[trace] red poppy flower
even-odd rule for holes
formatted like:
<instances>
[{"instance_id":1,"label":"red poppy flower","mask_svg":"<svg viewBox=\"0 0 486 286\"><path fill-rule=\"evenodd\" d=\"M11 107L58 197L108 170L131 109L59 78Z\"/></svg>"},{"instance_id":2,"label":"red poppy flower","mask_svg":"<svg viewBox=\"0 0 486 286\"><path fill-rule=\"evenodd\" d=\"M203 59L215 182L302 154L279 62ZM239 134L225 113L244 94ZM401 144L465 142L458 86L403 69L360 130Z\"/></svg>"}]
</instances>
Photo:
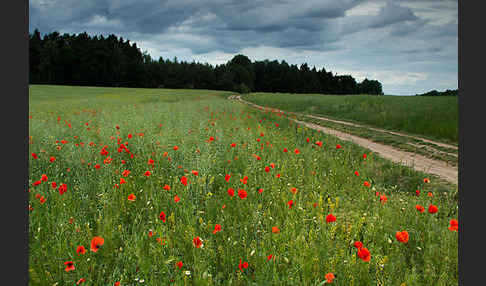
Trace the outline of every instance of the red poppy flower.
<instances>
[{"instance_id":1,"label":"red poppy flower","mask_svg":"<svg viewBox=\"0 0 486 286\"><path fill-rule=\"evenodd\" d=\"M166 184L167 185L164 185L163 189L169 191L170 190L170 186Z\"/></svg>"},{"instance_id":2,"label":"red poppy flower","mask_svg":"<svg viewBox=\"0 0 486 286\"><path fill-rule=\"evenodd\" d=\"M425 208L424 207L420 205L416 205L415 207L418 211L422 213L423 211L424 213Z\"/></svg>"},{"instance_id":3,"label":"red poppy flower","mask_svg":"<svg viewBox=\"0 0 486 286\"><path fill-rule=\"evenodd\" d=\"M270 166L273 170L275 168L275 164L274 163L270 163Z\"/></svg>"},{"instance_id":4,"label":"red poppy flower","mask_svg":"<svg viewBox=\"0 0 486 286\"><path fill-rule=\"evenodd\" d=\"M290 210L294 204L294 202L295 201L291 200L287 202L287 204L289 207Z\"/></svg>"},{"instance_id":5,"label":"red poppy flower","mask_svg":"<svg viewBox=\"0 0 486 286\"><path fill-rule=\"evenodd\" d=\"M288 152L287 148L284 148L283 150L284 152Z\"/></svg>"},{"instance_id":6,"label":"red poppy flower","mask_svg":"<svg viewBox=\"0 0 486 286\"><path fill-rule=\"evenodd\" d=\"M118 281L114 283L114 286L120 286L120 282Z\"/></svg>"},{"instance_id":7,"label":"red poppy flower","mask_svg":"<svg viewBox=\"0 0 486 286\"><path fill-rule=\"evenodd\" d=\"M279 228L274 226L273 228L272 226L272 233L280 233L280 229Z\"/></svg>"},{"instance_id":8,"label":"red poppy flower","mask_svg":"<svg viewBox=\"0 0 486 286\"><path fill-rule=\"evenodd\" d=\"M246 176L242 179L239 180L244 184L247 184L248 180L248 177Z\"/></svg>"},{"instance_id":9,"label":"red poppy flower","mask_svg":"<svg viewBox=\"0 0 486 286\"><path fill-rule=\"evenodd\" d=\"M235 192L233 188L229 188L227 191L228 195L231 197L233 197Z\"/></svg>"},{"instance_id":10,"label":"red poppy flower","mask_svg":"<svg viewBox=\"0 0 486 286\"><path fill-rule=\"evenodd\" d=\"M36 186L40 185L42 182L41 180L38 180L34 182L33 185Z\"/></svg>"},{"instance_id":11,"label":"red poppy flower","mask_svg":"<svg viewBox=\"0 0 486 286\"><path fill-rule=\"evenodd\" d=\"M259 188L258 191L260 194L263 192L263 188Z\"/></svg>"},{"instance_id":12,"label":"red poppy flower","mask_svg":"<svg viewBox=\"0 0 486 286\"><path fill-rule=\"evenodd\" d=\"M454 231L458 231L458 220L454 219L451 219L449 223L451 225L448 228L449 230Z\"/></svg>"},{"instance_id":13,"label":"red poppy flower","mask_svg":"<svg viewBox=\"0 0 486 286\"><path fill-rule=\"evenodd\" d=\"M47 182L48 178L46 174L42 174L41 177L41 181Z\"/></svg>"},{"instance_id":14,"label":"red poppy flower","mask_svg":"<svg viewBox=\"0 0 486 286\"><path fill-rule=\"evenodd\" d=\"M163 221L165 224L166 220L166 215L162 210L161 213L159 215L159 219Z\"/></svg>"},{"instance_id":15,"label":"red poppy flower","mask_svg":"<svg viewBox=\"0 0 486 286\"><path fill-rule=\"evenodd\" d=\"M429 178L425 178L423 179L424 183L430 183L430 179Z\"/></svg>"},{"instance_id":16,"label":"red poppy flower","mask_svg":"<svg viewBox=\"0 0 486 286\"><path fill-rule=\"evenodd\" d=\"M227 174L225 176L225 181L228 182L229 182L231 175Z\"/></svg>"},{"instance_id":17,"label":"red poppy flower","mask_svg":"<svg viewBox=\"0 0 486 286\"><path fill-rule=\"evenodd\" d=\"M397 231L396 234L396 238L399 242L406 243L407 243L409 239L409 235L407 231Z\"/></svg>"},{"instance_id":18,"label":"red poppy flower","mask_svg":"<svg viewBox=\"0 0 486 286\"><path fill-rule=\"evenodd\" d=\"M293 187L292 186L291 191L294 195L298 192L297 188Z\"/></svg>"},{"instance_id":19,"label":"red poppy flower","mask_svg":"<svg viewBox=\"0 0 486 286\"><path fill-rule=\"evenodd\" d=\"M322 147L323 143L324 142L318 141L317 141L314 143L320 147Z\"/></svg>"},{"instance_id":20,"label":"red poppy flower","mask_svg":"<svg viewBox=\"0 0 486 286\"><path fill-rule=\"evenodd\" d=\"M428 197L433 197L433 193L429 192L427 194Z\"/></svg>"},{"instance_id":21,"label":"red poppy flower","mask_svg":"<svg viewBox=\"0 0 486 286\"><path fill-rule=\"evenodd\" d=\"M435 205L430 205L428 209L428 212L432 214L437 213L438 209L439 208Z\"/></svg>"},{"instance_id":22,"label":"red poppy flower","mask_svg":"<svg viewBox=\"0 0 486 286\"><path fill-rule=\"evenodd\" d=\"M75 270L74 263L73 261L67 261L63 264L66 265L65 271L68 272L74 270Z\"/></svg>"},{"instance_id":23,"label":"red poppy flower","mask_svg":"<svg viewBox=\"0 0 486 286\"><path fill-rule=\"evenodd\" d=\"M327 223L334 222L336 221L336 217L332 214L328 214L326 217L326 221Z\"/></svg>"},{"instance_id":24,"label":"red poppy flower","mask_svg":"<svg viewBox=\"0 0 486 286\"><path fill-rule=\"evenodd\" d=\"M97 165L94 165L95 170L96 169L100 169L101 166L99 164L95 164Z\"/></svg>"},{"instance_id":25,"label":"red poppy flower","mask_svg":"<svg viewBox=\"0 0 486 286\"><path fill-rule=\"evenodd\" d=\"M267 261L271 260L274 256L271 254L267 256Z\"/></svg>"},{"instance_id":26,"label":"red poppy flower","mask_svg":"<svg viewBox=\"0 0 486 286\"><path fill-rule=\"evenodd\" d=\"M59 186L58 190L61 196L62 195L67 191L67 185L63 183Z\"/></svg>"},{"instance_id":27,"label":"red poppy flower","mask_svg":"<svg viewBox=\"0 0 486 286\"><path fill-rule=\"evenodd\" d=\"M181 183L185 186L187 186L188 182L186 177L184 176L182 176L180 180Z\"/></svg>"},{"instance_id":28,"label":"red poppy flower","mask_svg":"<svg viewBox=\"0 0 486 286\"><path fill-rule=\"evenodd\" d=\"M126 177L130 174L130 171L128 170L124 170L122 173L123 176Z\"/></svg>"},{"instance_id":29,"label":"red poppy flower","mask_svg":"<svg viewBox=\"0 0 486 286\"><path fill-rule=\"evenodd\" d=\"M78 255L81 254L85 254L86 250L84 246L78 246L77 250L76 251Z\"/></svg>"},{"instance_id":30,"label":"red poppy flower","mask_svg":"<svg viewBox=\"0 0 486 286\"><path fill-rule=\"evenodd\" d=\"M247 196L247 192L245 190L241 189L238 190L238 195L241 199L245 199Z\"/></svg>"},{"instance_id":31,"label":"red poppy flower","mask_svg":"<svg viewBox=\"0 0 486 286\"><path fill-rule=\"evenodd\" d=\"M181 261L180 261L176 263L176 268L177 266L180 270L183 266L183 262Z\"/></svg>"},{"instance_id":32,"label":"red poppy flower","mask_svg":"<svg viewBox=\"0 0 486 286\"><path fill-rule=\"evenodd\" d=\"M180 201L180 198L176 195L175 194L174 200L176 203Z\"/></svg>"},{"instance_id":33,"label":"red poppy flower","mask_svg":"<svg viewBox=\"0 0 486 286\"><path fill-rule=\"evenodd\" d=\"M104 244L104 239L102 237L96 236L92 239L91 244L91 251L96 252L98 251L100 247Z\"/></svg>"},{"instance_id":34,"label":"red poppy flower","mask_svg":"<svg viewBox=\"0 0 486 286\"><path fill-rule=\"evenodd\" d=\"M216 224L214 228L213 233L214 234L222 230L222 228L220 224Z\"/></svg>"},{"instance_id":35,"label":"red poppy flower","mask_svg":"<svg viewBox=\"0 0 486 286\"><path fill-rule=\"evenodd\" d=\"M366 262L370 261L371 258L370 251L366 248L363 247L358 250L358 257L364 261Z\"/></svg>"},{"instance_id":36,"label":"red poppy flower","mask_svg":"<svg viewBox=\"0 0 486 286\"><path fill-rule=\"evenodd\" d=\"M55 182L51 182L51 187L54 189L56 189L57 185L57 183Z\"/></svg>"},{"instance_id":37,"label":"red poppy flower","mask_svg":"<svg viewBox=\"0 0 486 286\"><path fill-rule=\"evenodd\" d=\"M359 249L363 247L363 243L361 241L357 241L354 243L354 247L358 249Z\"/></svg>"},{"instance_id":38,"label":"red poppy flower","mask_svg":"<svg viewBox=\"0 0 486 286\"><path fill-rule=\"evenodd\" d=\"M131 201L135 201L136 197L132 192L128 197L128 200Z\"/></svg>"},{"instance_id":39,"label":"red poppy flower","mask_svg":"<svg viewBox=\"0 0 486 286\"><path fill-rule=\"evenodd\" d=\"M239 267L240 271L244 272L243 271L243 268L247 269L249 265L248 264L247 262L243 262L243 264L241 259L240 258Z\"/></svg>"},{"instance_id":40,"label":"red poppy flower","mask_svg":"<svg viewBox=\"0 0 486 286\"><path fill-rule=\"evenodd\" d=\"M198 236L194 238L193 239L193 246L197 248L200 248L203 244L203 243L199 236Z\"/></svg>"},{"instance_id":41,"label":"red poppy flower","mask_svg":"<svg viewBox=\"0 0 486 286\"><path fill-rule=\"evenodd\" d=\"M77 282L76 284L78 285L86 281L86 279L84 278L80 278Z\"/></svg>"},{"instance_id":42,"label":"red poppy flower","mask_svg":"<svg viewBox=\"0 0 486 286\"><path fill-rule=\"evenodd\" d=\"M336 149L339 149L343 147L339 144L337 144L336 147Z\"/></svg>"},{"instance_id":43,"label":"red poppy flower","mask_svg":"<svg viewBox=\"0 0 486 286\"><path fill-rule=\"evenodd\" d=\"M415 192L418 197L420 195L420 191L418 190L415 191Z\"/></svg>"},{"instance_id":44,"label":"red poppy flower","mask_svg":"<svg viewBox=\"0 0 486 286\"><path fill-rule=\"evenodd\" d=\"M370 183L367 181L365 181L363 185L367 187L370 187Z\"/></svg>"},{"instance_id":45,"label":"red poppy flower","mask_svg":"<svg viewBox=\"0 0 486 286\"><path fill-rule=\"evenodd\" d=\"M359 176L359 172L357 171L356 171L353 173L357 176Z\"/></svg>"},{"instance_id":46,"label":"red poppy flower","mask_svg":"<svg viewBox=\"0 0 486 286\"><path fill-rule=\"evenodd\" d=\"M282 176L279 174L277 174L276 177L279 178Z\"/></svg>"},{"instance_id":47,"label":"red poppy flower","mask_svg":"<svg viewBox=\"0 0 486 286\"><path fill-rule=\"evenodd\" d=\"M153 236L153 231L150 229L148 233L148 236L151 237Z\"/></svg>"},{"instance_id":48,"label":"red poppy flower","mask_svg":"<svg viewBox=\"0 0 486 286\"><path fill-rule=\"evenodd\" d=\"M153 165L154 164L154 160L150 158L148 161L148 165Z\"/></svg>"},{"instance_id":49,"label":"red poppy flower","mask_svg":"<svg viewBox=\"0 0 486 286\"><path fill-rule=\"evenodd\" d=\"M191 171L193 175L198 176L199 172L198 174L198 171L193 170Z\"/></svg>"},{"instance_id":50,"label":"red poppy flower","mask_svg":"<svg viewBox=\"0 0 486 286\"><path fill-rule=\"evenodd\" d=\"M332 273L327 273L325 276L326 282L328 283L332 283L335 278L335 275Z\"/></svg>"},{"instance_id":51,"label":"red poppy flower","mask_svg":"<svg viewBox=\"0 0 486 286\"><path fill-rule=\"evenodd\" d=\"M300 150L299 149L295 149L294 152L296 154L300 154Z\"/></svg>"},{"instance_id":52,"label":"red poppy flower","mask_svg":"<svg viewBox=\"0 0 486 286\"><path fill-rule=\"evenodd\" d=\"M152 174L151 173L150 171L146 171L144 174L144 176L148 177Z\"/></svg>"},{"instance_id":53,"label":"red poppy flower","mask_svg":"<svg viewBox=\"0 0 486 286\"><path fill-rule=\"evenodd\" d=\"M380 195L380 201L383 205L387 200L387 199L386 195Z\"/></svg>"},{"instance_id":54,"label":"red poppy flower","mask_svg":"<svg viewBox=\"0 0 486 286\"><path fill-rule=\"evenodd\" d=\"M40 203L43 204L46 202L46 198L45 200L44 196L41 196L39 200Z\"/></svg>"},{"instance_id":55,"label":"red poppy flower","mask_svg":"<svg viewBox=\"0 0 486 286\"><path fill-rule=\"evenodd\" d=\"M267 172L267 174L270 170L270 169L267 165L265 168L265 172Z\"/></svg>"},{"instance_id":56,"label":"red poppy flower","mask_svg":"<svg viewBox=\"0 0 486 286\"><path fill-rule=\"evenodd\" d=\"M120 185L126 183L126 180L124 178L120 178Z\"/></svg>"},{"instance_id":57,"label":"red poppy flower","mask_svg":"<svg viewBox=\"0 0 486 286\"><path fill-rule=\"evenodd\" d=\"M233 143L229 146L234 147L236 146L236 143Z\"/></svg>"},{"instance_id":58,"label":"red poppy flower","mask_svg":"<svg viewBox=\"0 0 486 286\"><path fill-rule=\"evenodd\" d=\"M51 156L50 159L49 159L51 163L55 161L57 159L55 157Z\"/></svg>"},{"instance_id":59,"label":"red poppy flower","mask_svg":"<svg viewBox=\"0 0 486 286\"><path fill-rule=\"evenodd\" d=\"M180 148L178 146L174 146L173 149L175 151L176 151Z\"/></svg>"},{"instance_id":60,"label":"red poppy flower","mask_svg":"<svg viewBox=\"0 0 486 286\"><path fill-rule=\"evenodd\" d=\"M367 154L363 154L363 159L366 159L367 158Z\"/></svg>"}]
</instances>

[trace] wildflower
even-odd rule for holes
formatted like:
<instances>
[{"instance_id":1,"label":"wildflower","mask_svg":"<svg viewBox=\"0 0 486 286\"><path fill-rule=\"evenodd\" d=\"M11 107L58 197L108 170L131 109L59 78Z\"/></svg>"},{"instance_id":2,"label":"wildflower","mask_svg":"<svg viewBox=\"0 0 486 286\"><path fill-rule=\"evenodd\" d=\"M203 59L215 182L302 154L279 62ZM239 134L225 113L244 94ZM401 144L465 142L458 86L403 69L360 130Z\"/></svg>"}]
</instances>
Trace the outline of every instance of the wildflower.
<instances>
[{"instance_id":1,"label":"wildflower","mask_svg":"<svg viewBox=\"0 0 486 286\"><path fill-rule=\"evenodd\" d=\"M214 228L213 233L214 234L222 230L222 228L220 224L216 224Z\"/></svg>"},{"instance_id":2,"label":"wildflower","mask_svg":"<svg viewBox=\"0 0 486 286\"><path fill-rule=\"evenodd\" d=\"M415 207L417 210L418 211L422 213L423 211L424 213L425 208L422 206L417 204Z\"/></svg>"},{"instance_id":3,"label":"wildflower","mask_svg":"<svg viewBox=\"0 0 486 286\"><path fill-rule=\"evenodd\" d=\"M288 152L287 148L285 148L284 147L283 152Z\"/></svg>"},{"instance_id":4,"label":"wildflower","mask_svg":"<svg viewBox=\"0 0 486 286\"><path fill-rule=\"evenodd\" d=\"M295 201L291 200L287 202L287 204L289 207L290 210L294 204L294 202Z\"/></svg>"},{"instance_id":5,"label":"wildflower","mask_svg":"<svg viewBox=\"0 0 486 286\"><path fill-rule=\"evenodd\" d=\"M425 183L430 183L430 179L428 178L424 178L423 181Z\"/></svg>"},{"instance_id":6,"label":"wildflower","mask_svg":"<svg viewBox=\"0 0 486 286\"><path fill-rule=\"evenodd\" d=\"M387 199L386 195L380 195L380 201L383 205L387 200Z\"/></svg>"},{"instance_id":7,"label":"wildflower","mask_svg":"<svg viewBox=\"0 0 486 286\"><path fill-rule=\"evenodd\" d=\"M117 280L114 284L114 286L120 286L120 282L118 281Z\"/></svg>"},{"instance_id":8,"label":"wildflower","mask_svg":"<svg viewBox=\"0 0 486 286\"><path fill-rule=\"evenodd\" d=\"M451 225L448 228L449 230L454 231L458 231L458 220L454 219L451 219L449 223Z\"/></svg>"},{"instance_id":9,"label":"wildflower","mask_svg":"<svg viewBox=\"0 0 486 286\"><path fill-rule=\"evenodd\" d=\"M153 236L153 231L150 229L148 233L148 236L151 237Z\"/></svg>"},{"instance_id":10,"label":"wildflower","mask_svg":"<svg viewBox=\"0 0 486 286\"><path fill-rule=\"evenodd\" d=\"M74 263L73 261L67 261L64 263L66 266L65 271L68 272L74 270L75 270Z\"/></svg>"},{"instance_id":11,"label":"wildflower","mask_svg":"<svg viewBox=\"0 0 486 286\"><path fill-rule=\"evenodd\" d=\"M263 192L263 188L258 188L258 192L261 194Z\"/></svg>"},{"instance_id":12,"label":"wildflower","mask_svg":"<svg viewBox=\"0 0 486 286\"><path fill-rule=\"evenodd\" d=\"M126 183L126 180L124 178L120 178L120 185Z\"/></svg>"},{"instance_id":13,"label":"wildflower","mask_svg":"<svg viewBox=\"0 0 486 286\"><path fill-rule=\"evenodd\" d=\"M97 164L95 165L94 166L95 169L99 169L102 167L98 164Z\"/></svg>"},{"instance_id":14,"label":"wildflower","mask_svg":"<svg viewBox=\"0 0 486 286\"><path fill-rule=\"evenodd\" d=\"M196 176L198 176L199 172L198 174L198 171L192 170L192 174Z\"/></svg>"},{"instance_id":15,"label":"wildflower","mask_svg":"<svg viewBox=\"0 0 486 286\"><path fill-rule=\"evenodd\" d=\"M300 154L300 153L299 149L295 149L294 152L296 154Z\"/></svg>"},{"instance_id":16,"label":"wildflower","mask_svg":"<svg viewBox=\"0 0 486 286\"><path fill-rule=\"evenodd\" d=\"M274 226L273 228L272 226L272 233L280 233L280 229L279 228Z\"/></svg>"},{"instance_id":17,"label":"wildflower","mask_svg":"<svg viewBox=\"0 0 486 286\"><path fill-rule=\"evenodd\" d=\"M162 210L161 213L159 215L159 219L163 221L165 224L166 220L166 215Z\"/></svg>"},{"instance_id":18,"label":"wildflower","mask_svg":"<svg viewBox=\"0 0 486 286\"><path fill-rule=\"evenodd\" d=\"M244 184L247 184L248 180L248 177L246 176L242 179L239 180Z\"/></svg>"},{"instance_id":19,"label":"wildflower","mask_svg":"<svg viewBox=\"0 0 486 286\"><path fill-rule=\"evenodd\" d=\"M147 171L143 174L147 177L149 177L151 174L151 172L149 171Z\"/></svg>"},{"instance_id":20,"label":"wildflower","mask_svg":"<svg viewBox=\"0 0 486 286\"><path fill-rule=\"evenodd\" d=\"M176 268L177 266L180 270L183 266L183 262L181 261L180 261L176 263Z\"/></svg>"},{"instance_id":21,"label":"wildflower","mask_svg":"<svg viewBox=\"0 0 486 286\"><path fill-rule=\"evenodd\" d=\"M326 217L326 221L327 223L334 222L336 221L336 217L334 215L330 214L329 213Z\"/></svg>"},{"instance_id":22,"label":"wildflower","mask_svg":"<svg viewBox=\"0 0 486 286\"><path fill-rule=\"evenodd\" d=\"M363 243L361 241L357 241L354 243L354 247L358 249L359 249L363 247Z\"/></svg>"},{"instance_id":23,"label":"wildflower","mask_svg":"<svg viewBox=\"0 0 486 286\"><path fill-rule=\"evenodd\" d=\"M31 153L31 154L34 159L38 159L38 155L35 153Z\"/></svg>"},{"instance_id":24,"label":"wildflower","mask_svg":"<svg viewBox=\"0 0 486 286\"><path fill-rule=\"evenodd\" d=\"M363 185L367 187L370 187L370 183L367 181L365 181Z\"/></svg>"},{"instance_id":25,"label":"wildflower","mask_svg":"<svg viewBox=\"0 0 486 286\"><path fill-rule=\"evenodd\" d=\"M180 148L176 145L176 146L173 147L173 150L176 151Z\"/></svg>"},{"instance_id":26,"label":"wildflower","mask_svg":"<svg viewBox=\"0 0 486 286\"><path fill-rule=\"evenodd\" d=\"M136 197L132 192L128 197L128 200L131 201L135 201Z\"/></svg>"},{"instance_id":27,"label":"wildflower","mask_svg":"<svg viewBox=\"0 0 486 286\"><path fill-rule=\"evenodd\" d=\"M227 191L228 195L231 197L235 196L234 195L234 191L235 192L233 188L229 188Z\"/></svg>"},{"instance_id":28,"label":"wildflower","mask_svg":"<svg viewBox=\"0 0 486 286\"><path fill-rule=\"evenodd\" d=\"M169 191L170 190L170 186L166 184L167 185L164 185L163 189Z\"/></svg>"},{"instance_id":29,"label":"wildflower","mask_svg":"<svg viewBox=\"0 0 486 286\"><path fill-rule=\"evenodd\" d=\"M357 171L356 171L353 173L357 176L359 176L359 172Z\"/></svg>"},{"instance_id":30,"label":"wildflower","mask_svg":"<svg viewBox=\"0 0 486 286\"><path fill-rule=\"evenodd\" d=\"M320 147L322 147L323 143L321 141L317 141L314 143Z\"/></svg>"},{"instance_id":31,"label":"wildflower","mask_svg":"<svg viewBox=\"0 0 486 286\"><path fill-rule=\"evenodd\" d=\"M267 261L271 260L274 256L271 254L267 256Z\"/></svg>"},{"instance_id":32,"label":"wildflower","mask_svg":"<svg viewBox=\"0 0 486 286\"><path fill-rule=\"evenodd\" d=\"M78 285L86 281L86 279L84 278L80 278L77 282L76 284Z\"/></svg>"},{"instance_id":33,"label":"wildflower","mask_svg":"<svg viewBox=\"0 0 486 286\"><path fill-rule=\"evenodd\" d=\"M332 273L327 273L325 276L326 282L328 283L332 283L335 278L335 275Z\"/></svg>"},{"instance_id":34,"label":"wildflower","mask_svg":"<svg viewBox=\"0 0 486 286\"><path fill-rule=\"evenodd\" d=\"M241 199L245 199L247 196L247 192L245 190L241 189L238 190L238 195Z\"/></svg>"},{"instance_id":35,"label":"wildflower","mask_svg":"<svg viewBox=\"0 0 486 286\"><path fill-rule=\"evenodd\" d=\"M427 195L429 197L433 197L433 193L432 192L428 192Z\"/></svg>"},{"instance_id":36,"label":"wildflower","mask_svg":"<svg viewBox=\"0 0 486 286\"><path fill-rule=\"evenodd\" d=\"M41 184L43 182L40 180L36 181L32 184L35 186L37 186Z\"/></svg>"},{"instance_id":37,"label":"wildflower","mask_svg":"<svg viewBox=\"0 0 486 286\"><path fill-rule=\"evenodd\" d=\"M78 246L77 250L76 251L78 255L81 254L85 254L86 250L84 246Z\"/></svg>"},{"instance_id":38,"label":"wildflower","mask_svg":"<svg viewBox=\"0 0 486 286\"><path fill-rule=\"evenodd\" d=\"M428 212L432 214L437 213L438 209L438 208L437 206L432 204L432 205L429 206L428 211Z\"/></svg>"},{"instance_id":39,"label":"wildflower","mask_svg":"<svg viewBox=\"0 0 486 286\"><path fill-rule=\"evenodd\" d=\"M363 247L358 250L358 257L364 261L366 262L370 261L371 258L370 251L366 248Z\"/></svg>"},{"instance_id":40,"label":"wildflower","mask_svg":"<svg viewBox=\"0 0 486 286\"><path fill-rule=\"evenodd\" d=\"M100 247L104 244L104 239L102 237L96 236L92 239L91 244L91 251L96 252L98 251Z\"/></svg>"},{"instance_id":41,"label":"wildflower","mask_svg":"<svg viewBox=\"0 0 486 286\"><path fill-rule=\"evenodd\" d=\"M294 195L298 192L297 188L293 187L292 186L291 191Z\"/></svg>"},{"instance_id":42,"label":"wildflower","mask_svg":"<svg viewBox=\"0 0 486 286\"><path fill-rule=\"evenodd\" d=\"M122 176L127 177L130 173L130 171L129 170L125 170L122 172Z\"/></svg>"},{"instance_id":43,"label":"wildflower","mask_svg":"<svg viewBox=\"0 0 486 286\"><path fill-rule=\"evenodd\" d=\"M233 143L229 146L234 147L236 146L236 143Z\"/></svg>"},{"instance_id":44,"label":"wildflower","mask_svg":"<svg viewBox=\"0 0 486 286\"><path fill-rule=\"evenodd\" d=\"M270 170L270 169L267 165L265 168L265 172L267 172L267 174Z\"/></svg>"},{"instance_id":45,"label":"wildflower","mask_svg":"<svg viewBox=\"0 0 486 286\"><path fill-rule=\"evenodd\" d=\"M58 190L61 196L62 195L67 191L67 185L63 183L59 186Z\"/></svg>"},{"instance_id":46,"label":"wildflower","mask_svg":"<svg viewBox=\"0 0 486 286\"><path fill-rule=\"evenodd\" d=\"M244 269L248 268L248 264L247 262L243 262L243 264L241 259L240 258L239 267L240 271L244 272L243 271L243 268L246 268Z\"/></svg>"},{"instance_id":47,"label":"wildflower","mask_svg":"<svg viewBox=\"0 0 486 286\"><path fill-rule=\"evenodd\" d=\"M336 149L339 149L343 147L339 144L337 144L336 147Z\"/></svg>"},{"instance_id":48,"label":"wildflower","mask_svg":"<svg viewBox=\"0 0 486 286\"><path fill-rule=\"evenodd\" d=\"M193 243L194 247L199 248L203 245L203 243L199 236L198 236L194 238L193 239Z\"/></svg>"},{"instance_id":49,"label":"wildflower","mask_svg":"<svg viewBox=\"0 0 486 286\"><path fill-rule=\"evenodd\" d=\"M57 159L55 157L51 156L49 160L50 160L51 164L52 163Z\"/></svg>"},{"instance_id":50,"label":"wildflower","mask_svg":"<svg viewBox=\"0 0 486 286\"><path fill-rule=\"evenodd\" d=\"M273 170L275 168L275 164L274 163L270 163L270 166Z\"/></svg>"},{"instance_id":51,"label":"wildflower","mask_svg":"<svg viewBox=\"0 0 486 286\"><path fill-rule=\"evenodd\" d=\"M366 159L367 158L367 154L363 154L363 159Z\"/></svg>"},{"instance_id":52,"label":"wildflower","mask_svg":"<svg viewBox=\"0 0 486 286\"><path fill-rule=\"evenodd\" d=\"M407 243L409 239L409 235L407 231L397 231L396 234L396 238L399 242L406 243Z\"/></svg>"},{"instance_id":53,"label":"wildflower","mask_svg":"<svg viewBox=\"0 0 486 286\"><path fill-rule=\"evenodd\" d=\"M185 186L187 186L188 182L187 183L187 178L184 176L182 176L180 180L181 183Z\"/></svg>"},{"instance_id":54,"label":"wildflower","mask_svg":"<svg viewBox=\"0 0 486 286\"><path fill-rule=\"evenodd\" d=\"M175 194L174 200L176 203L180 201L180 198L176 195Z\"/></svg>"},{"instance_id":55,"label":"wildflower","mask_svg":"<svg viewBox=\"0 0 486 286\"><path fill-rule=\"evenodd\" d=\"M228 182L229 182L231 175L227 174L225 176L225 181Z\"/></svg>"},{"instance_id":56,"label":"wildflower","mask_svg":"<svg viewBox=\"0 0 486 286\"><path fill-rule=\"evenodd\" d=\"M44 196L41 196L39 200L40 203L43 204L46 202L46 198L45 200Z\"/></svg>"},{"instance_id":57,"label":"wildflower","mask_svg":"<svg viewBox=\"0 0 486 286\"><path fill-rule=\"evenodd\" d=\"M416 190L415 192L418 197L420 194L420 190Z\"/></svg>"}]
</instances>

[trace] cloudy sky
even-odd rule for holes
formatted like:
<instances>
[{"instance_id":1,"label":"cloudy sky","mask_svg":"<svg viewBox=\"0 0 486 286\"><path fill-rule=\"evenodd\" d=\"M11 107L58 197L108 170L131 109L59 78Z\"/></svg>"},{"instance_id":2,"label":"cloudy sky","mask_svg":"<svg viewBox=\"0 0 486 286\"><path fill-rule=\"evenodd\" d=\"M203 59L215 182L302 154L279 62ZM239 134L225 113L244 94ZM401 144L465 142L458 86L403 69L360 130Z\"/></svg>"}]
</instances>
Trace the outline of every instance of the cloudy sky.
<instances>
[{"instance_id":1,"label":"cloudy sky","mask_svg":"<svg viewBox=\"0 0 486 286\"><path fill-rule=\"evenodd\" d=\"M311 67L322 68L340 75L349 74L361 82L364 78L380 80L385 94L408 95L433 90L457 89L458 85L458 0L452 0L255 0L251 1L235 0L82 0L30 0L30 14L29 29L31 33L37 28L43 34L57 31L61 33L80 33L85 31L92 35L104 35L115 34L136 43L142 51L147 51L155 60L159 57L214 64L224 63L240 52L253 60L284 60L288 63L300 65L305 62Z\"/></svg>"}]
</instances>

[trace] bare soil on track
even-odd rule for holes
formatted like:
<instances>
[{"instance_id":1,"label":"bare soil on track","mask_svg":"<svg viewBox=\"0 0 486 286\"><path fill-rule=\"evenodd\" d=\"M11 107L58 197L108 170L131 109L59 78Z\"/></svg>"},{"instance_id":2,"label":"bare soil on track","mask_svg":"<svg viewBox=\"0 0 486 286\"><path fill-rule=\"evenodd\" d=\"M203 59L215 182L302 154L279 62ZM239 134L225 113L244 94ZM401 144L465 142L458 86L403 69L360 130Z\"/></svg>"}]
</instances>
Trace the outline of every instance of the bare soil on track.
<instances>
[{"instance_id":1,"label":"bare soil on track","mask_svg":"<svg viewBox=\"0 0 486 286\"><path fill-rule=\"evenodd\" d=\"M415 153L405 151L386 145L374 142L370 140L316 124L295 119L287 118L299 124L337 137L343 140L353 142L372 151L384 158L409 167L422 172L436 175L445 180L458 186L458 168L450 165L443 161L431 159ZM416 138L429 143L448 148L457 149L457 146L455 146L426 139L396 132L375 128L366 127L376 131L392 133L396 135L405 136ZM275 108L268 108L243 100L240 95L231 95L228 99L238 101L261 110L270 110L287 114L298 114L296 113L283 111ZM363 127L361 125L337 120L309 115L303 115L305 116L322 120L326 120L342 124L351 125L357 127Z\"/></svg>"}]
</instances>

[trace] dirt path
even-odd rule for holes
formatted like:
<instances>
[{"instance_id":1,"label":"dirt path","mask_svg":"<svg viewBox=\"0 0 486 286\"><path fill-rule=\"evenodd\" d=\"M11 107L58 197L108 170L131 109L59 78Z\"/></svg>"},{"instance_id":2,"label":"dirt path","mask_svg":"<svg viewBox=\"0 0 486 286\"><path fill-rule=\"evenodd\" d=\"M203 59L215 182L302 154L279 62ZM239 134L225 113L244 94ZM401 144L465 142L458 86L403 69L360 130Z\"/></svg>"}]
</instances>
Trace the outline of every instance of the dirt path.
<instances>
[{"instance_id":1,"label":"dirt path","mask_svg":"<svg viewBox=\"0 0 486 286\"><path fill-rule=\"evenodd\" d=\"M436 175L458 186L458 168L450 165L442 161L431 159L415 153L402 151L387 145L376 143L367 139L322 126L312 123L301 121L295 119L289 118L297 123L322 132L333 135L343 140L350 141L369 149L383 157L397 163L411 167L416 170ZM237 95L232 95L228 99L237 100L243 103L257 108L261 110L271 110L291 114L296 114L275 109L269 109L241 99L241 96ZM443 144L450 148L456 147L451 145ZM440 145L436 142L431 142L438 145ZM351 124L347 122L344 124ZM342 123L344 122L336 121Z\"/></svg>"}]
</instances>

